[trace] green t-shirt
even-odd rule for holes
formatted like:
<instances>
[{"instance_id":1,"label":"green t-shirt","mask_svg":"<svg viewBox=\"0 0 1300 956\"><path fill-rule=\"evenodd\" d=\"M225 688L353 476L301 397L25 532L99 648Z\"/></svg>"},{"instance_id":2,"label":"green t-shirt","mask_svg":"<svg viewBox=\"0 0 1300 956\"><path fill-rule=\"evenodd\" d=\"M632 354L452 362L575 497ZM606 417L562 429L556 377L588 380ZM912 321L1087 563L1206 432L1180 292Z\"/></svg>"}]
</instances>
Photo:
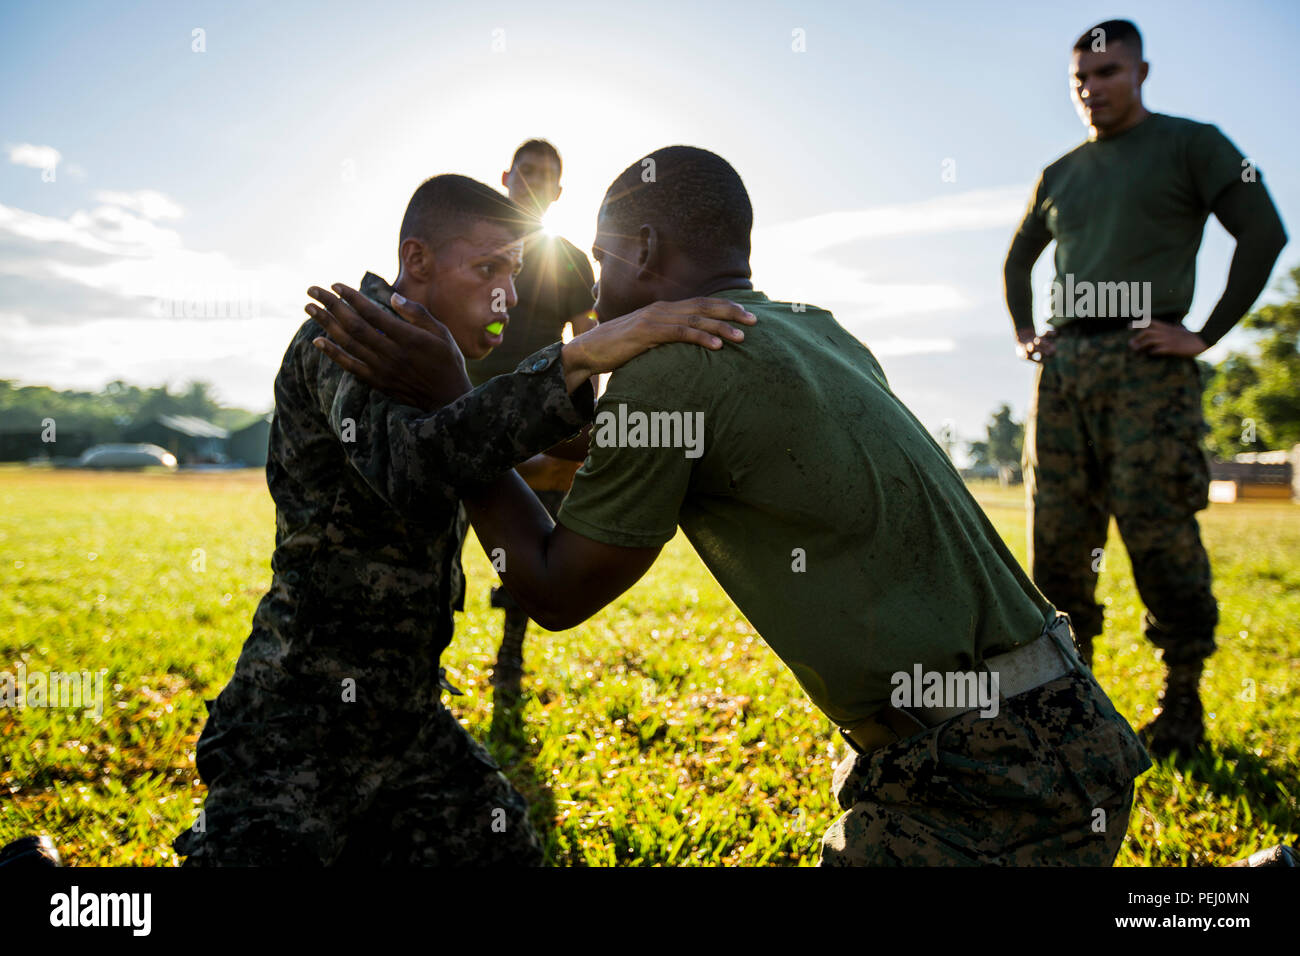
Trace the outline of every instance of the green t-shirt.
<instances>
[{"instance_id":1,"label":"green t-shirt","mask_svg":"<svg viewBox=\"0 0 1300 956\"><path fill-rule=\"evenodd\" d=\"M1196 257L1210 209L1226 187L1243 180L1243 155L1214 125L1156 113L1117 136L1083 143L1044 169L1017 236L1038 250L1054 239L1057 294L1052 296L1052 325L1059 327L1090 318L1134 318L1133 294L1141 296L1150 316L1186 315L1193 301ZM1141 283L1150 282L1148 300ZM1125 296L1130 306L1123 315Z\"/></svg>"},{"instance_id":2,"label":"green t-shirt","mask_svg":"<svg viewBox=\"0 0 1300 956\"><path fill-rule=\"evenodd\" d=\"M822 309L769 301L762 293L738 290L719 293L757 315L743 342L714 351L687 344L660 345L614 372L597 407L592 446L557 519L570 530L617 547L651 547L670 541L679 525L709 570L822 710L841 725L866 717L888 702L892 674L921 664L925 670L970 670L984 657L1037 638L1051 608L1006 548L942 449L893 393L872 353ZM680 427L664 428L664 415L679 413ZM660 447L631 447L657 439ZM676 439L686 447L661 447Z\"/></svg>"}]
</instances>

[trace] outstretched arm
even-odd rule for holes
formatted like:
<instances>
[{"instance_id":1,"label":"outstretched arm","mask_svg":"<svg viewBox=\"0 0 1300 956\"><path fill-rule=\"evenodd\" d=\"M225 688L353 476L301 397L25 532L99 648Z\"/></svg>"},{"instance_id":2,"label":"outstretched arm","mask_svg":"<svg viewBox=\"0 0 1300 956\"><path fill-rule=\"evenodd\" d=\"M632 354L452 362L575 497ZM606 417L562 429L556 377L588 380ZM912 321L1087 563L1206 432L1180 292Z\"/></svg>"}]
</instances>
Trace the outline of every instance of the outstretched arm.
<instances>
[{"instance_id":1,"label":"outstretched arm","mask_svg":"<svg viewBox=\"0 0 1300 956\"><path fill-rule=\"evenodd\" d=\"M504 584L529 617L548 630L565 630L592 616L637 582L653 563L663 546L628 548L601 543L553 522L534 494L513 471L482 492L469 495L464 500L483 550L491 556L499 548L505 562L500 574Z\"/></svg>"},{"instance_id":2,"label":"outstretched arm","mask_svg":"<svg viewBox=\"0 0 1300 956\"><path fill-rule=\"evenodd\" d=\"M389 311L349 287L336 284L341 299L315 286L307 291L325 307L308 304L307 311L327 330L330 338L319 337L313 343L333 361L371 387L420 408L436 407L469 390L463 359L449 331L422 306L395 294ZM602 323L559 347L565 385L569 394L589 384L590 377L615 370L645 351L666 343L690 343L715 350L723 347L723 339L741 342L745 333L733 324L752 325L757 319L740 305L723 299L696 297L677 301L653 303L622 317ZM538 354L561 345L556 343Z\"/></svg>"},{"instance_id":3,"label":"outstretched arm","mask_svg":"<svg viewBox=\"0 0 1300 956\"><path fill-rule=\"evenodd\" d=\"M593 400L589 384L572 396L567 392L557 344L536 354L525 370L497 378L431 411L396 401L369 387L313 349L302 350L300 373L336 438L342 455L374 492L390 506L416 519L452 508L467 489L492 481L504 470L576 432L593 414Z\"/></svg>"},{"instance_id":4,"label":"outstretched arm","mask_svg":"<svg viewBox=\"0 0 1300 956\"><path fill-rule=\"evenodd\" d=\"M354 443L342 440L345 451L368 483L394 507L418 512L433 490L444 500L465 496L486 485L517 464L567 438L593 417L591 376L616 369L652 347L671 342L687 342L718 350L725 339L743 340L743 332L731 323L754 324L756 318L733 301L705 298L656 303L600 325L563 345L557 342L527 358L513 375L497 376L470 392L462 357L450 333L421 306L394 294L392 312L346 286L337 285L338 297L314 286L308 292L324 306L307 305L307 310L330 334L312 343L332 361L317 361L324 384L319 390L326 415L339 424L354 407L365 423L355 418ZM392 395L406 406L378 403L373 388ZM439 410L423 417L418 408Z\"/></svg>"},{"instance_id":5,"label":"outstretched arm","mask_svg":"<svg viewBox=\"0 0 1300 956\"><path fill-rule=\"evenodd\" d=\"M662 547L676 534L698 467L716 467L705 463L724 446L701 433L699 450L712 449L696 459L679 448L630 446L616 440L593 441L588 459L576 476L555 527L534 498L513 475L487 492L465 499L480 540L489 551L499 547L505 560L502 581L531 616L549 630L568 628L592 615L633 585L650 567ZM705 411L694 411L701 370L689 352L680 352L669 361L657 362L653 359L614 375L596 418L626 409L629 417L663 411L665 399L703 422Z\"/></svg>"}]
</instances>

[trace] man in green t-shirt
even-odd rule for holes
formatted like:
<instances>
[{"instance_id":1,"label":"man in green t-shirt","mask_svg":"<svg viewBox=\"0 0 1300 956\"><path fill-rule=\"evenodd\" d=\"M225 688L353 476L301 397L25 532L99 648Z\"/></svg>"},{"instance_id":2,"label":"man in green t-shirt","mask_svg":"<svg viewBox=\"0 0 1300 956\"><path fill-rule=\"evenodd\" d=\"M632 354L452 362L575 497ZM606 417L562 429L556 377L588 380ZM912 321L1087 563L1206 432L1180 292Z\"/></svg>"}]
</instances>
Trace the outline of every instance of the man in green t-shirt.
<instances>
[{"instance_id":1,"label":"man in green t-shirt","mask_svg":"<svg viewBox=\"0 0 1300 956\"><path fill-rule=\"evenodd\" d=\"M475 387L498 375L511 373L521 361L542 347L561 340L566 324L578 336L596 324L588 317L593 303L594 274L586 255L561 236L539 231L525 237L523 267L515 281L518 303L508 311L508 322L493 351L483 358L467 362L467 374ZM511 200L540 221L561 194L562 158L554 145L545 139L529 139L516 148L509 167L500 178ZM494 729L503 729L510 725L497 720L522 694L523 653L528 617L504 588L492 588L491 604L504 610L503 636L492 674L494 690ZM580 436L522 463L517 469L554 518L574 475L586 452L585 436Z\"/></svg>"},{"instance_id":2,"label":"man in green t-shirt","mask_svg":"<svg viewBox=\"0 0 1300 956\"><path fill-rule=\"evenodd\" d=\"M1024 449L1032 576L1045 595L1071 618L1082 655L1090 662L1093 637L1102 632L1103 613L1094 593L1112 513L1130 556L1137 588L1146 606L1144 633L1161 650L1169 673L1157 719L1142 730L1152 753L1192 752L1205 738L1198 686L1204 661L1214 650L1218 613L1195 513L1207 505L1208 465L1200 443L1204 428L1197 356L1215 343L1242 317L1263 289L1287 237L1256 168L1214 126L1147 111L1140 88L1147 75L1139 32L1129 21L1105 21L1078 38L1072 56L1072 92L1090 139L1044 169L1006 259L1004 284L1021 356L1040 363ZM1198 333L1181 325L1192 303L1196 256L1210 211L1238 241L1225 292ZM1039 254L1056 240L1049 332L1038 336L1033 323L1030 272Z\"/></svg>"},{"instance_id":3,"label":"man in green t-shirt","mask_svg":"<svg viewBox=\"0 0 1300 956\"><path fill-rule=\"evenodd\" d=\"M872 353L822 309L771 300L751 287L749 261L752 210L736 170L715 154L689 147L667 147L632 165L611 186L601 207L594 255L602 265L595 311L602 322L655 298L719 297L742 305L758 319L737 344L696 355L677 344L661 345L615 372L596 410L590 452L554 525L516 473L464 498L485 549L504 549L504 583L533 619L550 630L572 627L604 607L641 578L679 526L718 581L855 750L837 769L832 787L844 812L823 838L822 862L829 864L1110 864L1120 848L1133 798L1133 780L1151 765L1136 736L1075 655L1067 624L1023 572L966 488L945 453L891 390ZM440 380L442 363L432 363L415 379Z\"/></svg>"}]
</instances>

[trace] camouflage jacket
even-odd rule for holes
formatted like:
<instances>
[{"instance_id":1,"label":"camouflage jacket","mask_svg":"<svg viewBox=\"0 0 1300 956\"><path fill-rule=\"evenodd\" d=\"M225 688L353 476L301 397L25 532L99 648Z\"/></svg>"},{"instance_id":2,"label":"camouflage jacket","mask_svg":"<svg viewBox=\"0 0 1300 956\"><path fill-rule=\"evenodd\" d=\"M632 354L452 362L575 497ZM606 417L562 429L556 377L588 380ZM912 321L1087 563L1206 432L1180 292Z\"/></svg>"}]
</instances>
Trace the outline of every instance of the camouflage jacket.
<instances>
[{"instance_id":1,"label":"camouflage jacket","mask_svg":"<svg viewBox=\"0 0 1300 956\"><path fill-rule=\"evenodd\" d=\"M500 476L516 464L570 436L593 417L593 399L588 384L568 396L557 342L525 358L514 373L498 377L431 414L393 401L346 373L310 344L324 329L309 319L292 339L275 382L275 410L269 438L267 481L277 512L272 586L260 603L222 703L254 711L253 700L275 699L282 710L302 704L337 704L351 678L356 700L348 709L365 724L429 711L439 701L439 656L453 635L453 610L464 605L460 552L468 522L459 495ZM367 272L360 291L386 307L392 290L383 280Z\"/></svg>"}]
</instances>

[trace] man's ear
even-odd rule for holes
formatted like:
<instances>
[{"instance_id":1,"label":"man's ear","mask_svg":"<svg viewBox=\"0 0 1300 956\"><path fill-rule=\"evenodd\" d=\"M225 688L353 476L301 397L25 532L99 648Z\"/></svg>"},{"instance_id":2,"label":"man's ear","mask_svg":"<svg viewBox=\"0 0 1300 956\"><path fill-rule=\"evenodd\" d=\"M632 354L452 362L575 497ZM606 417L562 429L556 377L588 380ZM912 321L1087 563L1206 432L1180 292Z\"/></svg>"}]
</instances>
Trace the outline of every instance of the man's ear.
<instances>
[{"instance_id":1,"label":"man's ear","mask_svg":"<svg viewBox=\"0 0 1300 956\"><path fill-rule=\"evenodd\" d=\"M502 172L501 179L501 184L503 188L509 189L508 185L508 181L510 173L510 169Z\"/></svg>"},{"instance_id":2,"label":"man's ear","mask_svg":"<svg viewBox=\"0 0 1300 956\"><path fill-rule=\"evenodd\" d=\"M409 237L400 242L399 255L403 272L415 281L424 284L432 280L436 266L433 252L426 242L414 237Z\"/></svg>"},{"instance_id":3,"label":"man's ear","mask_svg":"<svg viewBox=\"0 0 1300 956\"><path fill-rule=\"evenodd\" d=\"M648 224L643 224L638 231L636 257L635 264L637 268L636 278L640 280L657 278L660 274L659 261L662 255L661 241L655 226Z\"/></svg>"},{"instance_id":4,"label":"man's ear","mask_svg":"<svg viewBox=\"0 0 1300 956\"><path fill-rule=\"evenodd\" d=\"M558 185L557 184L555 196L552 202L558 201L563 191L563 187Z\"/></svg>"},{"instance_id":5,"label":"man's ear","mask_svg":"<svg viewBox=\"0 0 1300 956\"><path fill-rule=\"evenodd\" d=\"M1140 63L1138 75L1139 79L1139 89L1143 83L1144 84L1148 76L1149 70L1149 63L1145 60Z\"/></svg>"}]
</instances>

